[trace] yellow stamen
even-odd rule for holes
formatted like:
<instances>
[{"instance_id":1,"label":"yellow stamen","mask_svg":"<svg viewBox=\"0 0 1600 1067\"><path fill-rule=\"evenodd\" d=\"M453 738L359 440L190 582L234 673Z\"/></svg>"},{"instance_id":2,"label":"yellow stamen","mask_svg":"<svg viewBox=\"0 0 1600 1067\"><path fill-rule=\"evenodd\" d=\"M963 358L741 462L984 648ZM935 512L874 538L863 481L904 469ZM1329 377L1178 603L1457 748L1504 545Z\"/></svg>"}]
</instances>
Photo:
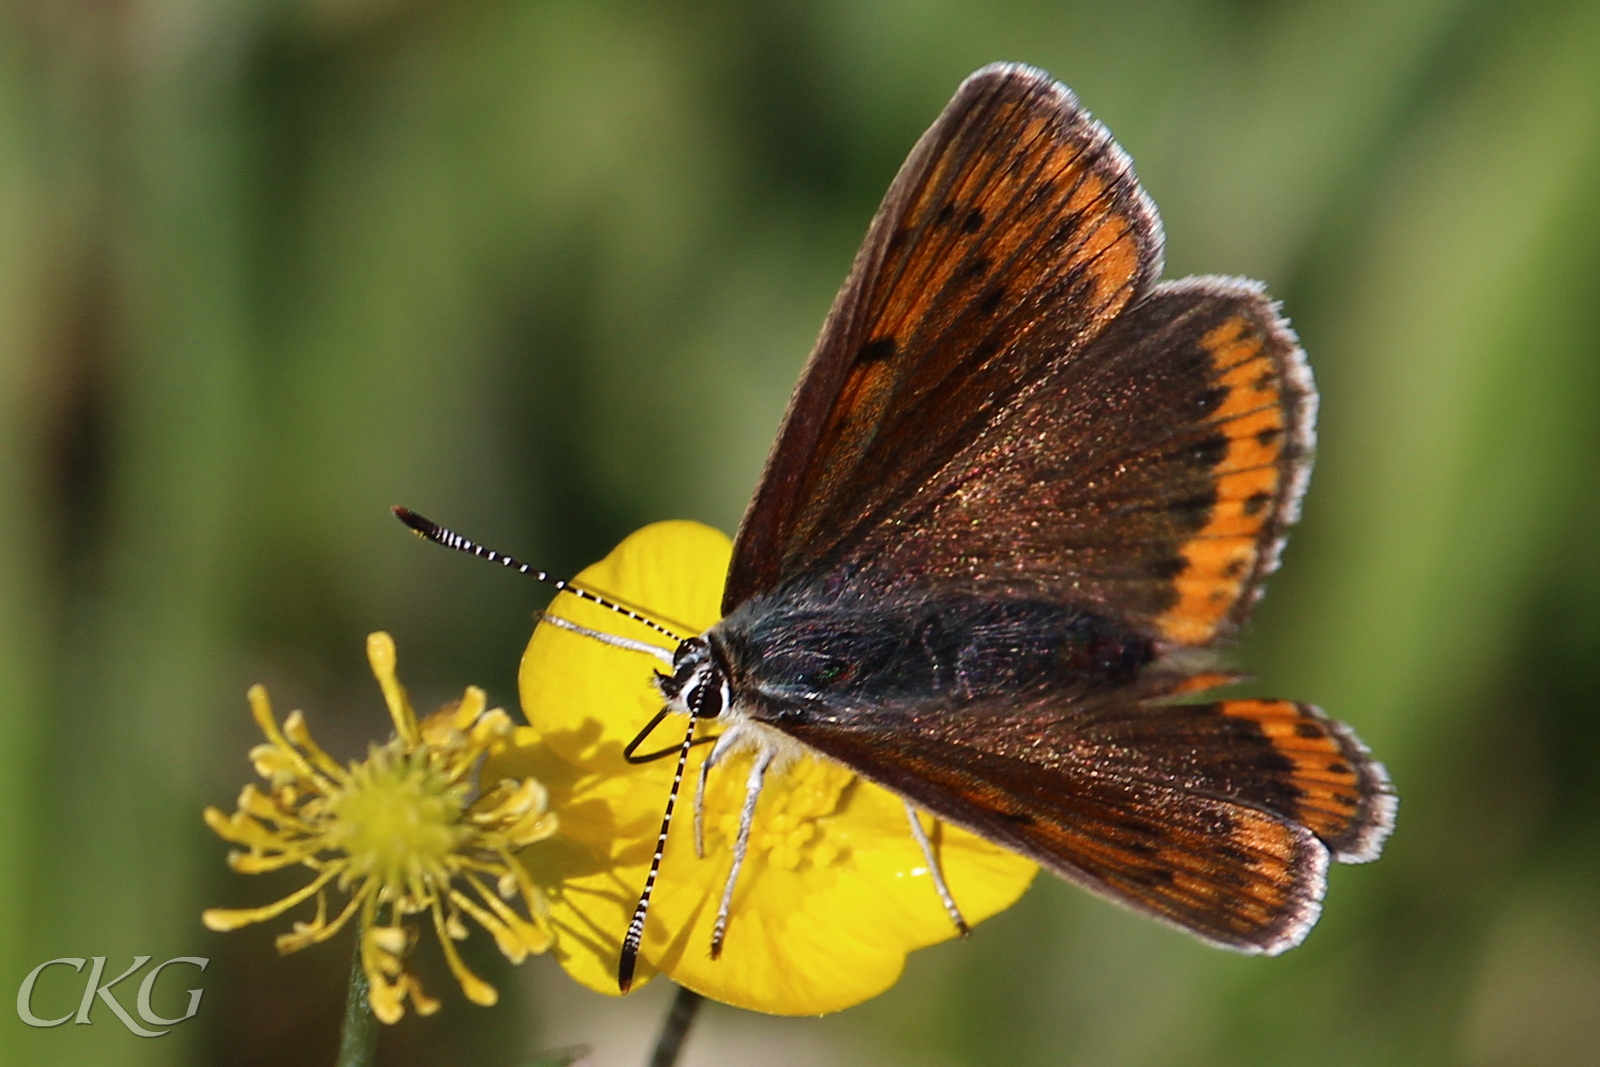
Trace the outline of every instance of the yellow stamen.
<instances>
[{"instance_id":1,"label":"yellow stamen","mask_svg":"<svg viewBox=\"0 0 1600 1067\"><path fill-rule=\"evenodd\" d=\"M417 718L405 690L398 681L396 675L397 655L392 638L385 632L376 632L368 636L367 650L369 662L382 691L398 736L406 745L415 745L418 740Z\"/></svg>"},{"instance_id":2,"label":"yellow stamen","mask_svg":"<svg viewBox=\"0 0 1600 1067\"><path fill-rule=\"evenodd\" d=\"M370 746L366 758L341 767L314 741L302 713L295 711L279 727L264 688L250 690L251 712L267 740L249 753L266 786L245 785L232 815L207 807L203 819L219 836L242 847L229 855L229 864L245 874L302 865L316 873L311 883L269 906L252 909L210 909L202 918L211 929L228 930L277 916L315 896L316 914L276 939L285 954L327 940L356 918L362 930L360 955L374 1014L387 1024L404 1016L406 1000L419 1015L439 1009L406 965L416 934L403 918L429 911L449 968L470 1001L492 1005L498 993L464 965L453 943L469 936L466 917L490 932L501 952L515 963L550 946L546 902L513 856L515 851L557 831L545 788L532 778L501 778L476 798L476 769L491 746L505 742L514 728L502 709L488 709L484 690L469 686L457 702L420 721L397 678L394 645L386 633L368 638L368 655L397 733L388 743ZM329 920L325 890L331 885L348 895L344 906ZM483 904L451 884L465 877ZM507 900L493 896L482 879L494 881ZM518 895L522 911L505 902Z\"/></svg>"},{"instance_id":3,"label":"yellow stamen","mask_svg":"<svg viewBox=\"0 0 1600 1067\"><path fill-rule=\"evenodd\" d=\"M316 893L337 873L337 869L329 869L321 874L312 883L272 904L252 909L208 909L202 913L202 921L209 929L222 932L233 930L242 926L274 918Z\"/></svg>"},{"instance_id":4,"label":"yellow stamen","mask_svg":"<svg viewBox=\"0 0 1600 1067\"><path fill-rule=\"evenodd\" d=\"M435 926L447 963L468 999L483 1006L491 1006L497 1002L498 994L494 987L485 982L470 971L461 959L446 928L446 924L439 901L435 898L431 908Z\"/></svg>"}]
</instances>

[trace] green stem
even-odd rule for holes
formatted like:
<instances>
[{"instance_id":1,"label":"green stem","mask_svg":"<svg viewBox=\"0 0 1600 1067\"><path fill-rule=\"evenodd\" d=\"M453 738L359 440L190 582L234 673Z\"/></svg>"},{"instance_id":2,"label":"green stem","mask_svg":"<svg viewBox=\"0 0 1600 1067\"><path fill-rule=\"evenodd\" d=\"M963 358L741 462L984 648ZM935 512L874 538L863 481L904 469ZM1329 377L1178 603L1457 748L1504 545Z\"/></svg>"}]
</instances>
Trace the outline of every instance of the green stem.
<instances>
[{"instance_id":1,"label":"green stem","mask_svg":"<svg viewBox=\"0 0 1600 1067\"><path fill-rule=\"evenodd\" d=\"M693 1022L704 999L701 995L683 987L679 987L671 1008L664 1022L648 1067L674 1067Z\"/></svg>"},{"instance_id":2,"label":"green stem","mask_svg":"<svg viewBox=\"0 0 1600 1067\"><path fill-rule=\"evenodd\" d=\"M351 968L338 1052L335 1067L374 1067L379 1024L371 1009L368 997L369 985L362 961L361 950L363 931L358 929L356 933L356 945Z\"/></svg>"}]
</instances>

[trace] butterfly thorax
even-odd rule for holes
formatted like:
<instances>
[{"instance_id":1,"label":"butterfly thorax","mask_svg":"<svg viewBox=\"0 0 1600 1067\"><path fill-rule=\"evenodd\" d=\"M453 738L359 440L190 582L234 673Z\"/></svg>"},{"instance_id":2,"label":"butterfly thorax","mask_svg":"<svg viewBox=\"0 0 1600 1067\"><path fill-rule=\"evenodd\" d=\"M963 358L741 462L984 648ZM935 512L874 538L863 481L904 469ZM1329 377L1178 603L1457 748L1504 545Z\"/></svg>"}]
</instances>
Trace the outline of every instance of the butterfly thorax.
<instances>
[{"instance_id":1,"label":"butterfly thorax","mask_svg":"<svg viewBox=\"0 0 1600 1067\"><path fill-rule=\"evenodd\" d=\"M946 590L864 596L793 587L748 601L707 633L704 638L729 669L731 701L754 718L781 721L815 715L935 702L946 707L1004 697L1011 700L1048 692L1085 695L1132 682L1156 654L1151 640L1106 617L1073 605L1020 594L1002 596Z\"/></svg>"}]
</instances>

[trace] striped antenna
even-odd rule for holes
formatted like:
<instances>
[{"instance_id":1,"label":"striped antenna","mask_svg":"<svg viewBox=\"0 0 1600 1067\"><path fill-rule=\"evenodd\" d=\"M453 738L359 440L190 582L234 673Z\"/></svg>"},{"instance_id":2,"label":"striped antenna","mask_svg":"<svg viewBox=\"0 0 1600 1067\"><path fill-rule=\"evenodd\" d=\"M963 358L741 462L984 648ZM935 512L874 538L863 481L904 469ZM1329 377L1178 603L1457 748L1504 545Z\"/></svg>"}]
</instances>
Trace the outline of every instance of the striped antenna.
<instances>
[{"instance_id":1,"label":"striped antenna","mask_svg":"<svg viewBox=\"0 0 1600 1067\"><path fill-rule=\"evenodd\" d=\"M425 540L502 565L519 573L634 620L682 644L685 638L642 614L501 553L478 544L402 506L395 506L390 509L399 520Z\"/></svg>"},{"instance_id":2,"label":"striped antenna","mask_svg":"<svg viewBox=\"0 0 1600 1067\"><path fill-rule=\"evenodd\" d=\"M618 977L619 992L627 994L632 986L653 890L659 874L676 801L679 795L689 753L696 742L694 736L697 720L691 713L684 741L678 750L678 760L646 881L626 931L619 956Z\"/></svg>"}]
</instances>

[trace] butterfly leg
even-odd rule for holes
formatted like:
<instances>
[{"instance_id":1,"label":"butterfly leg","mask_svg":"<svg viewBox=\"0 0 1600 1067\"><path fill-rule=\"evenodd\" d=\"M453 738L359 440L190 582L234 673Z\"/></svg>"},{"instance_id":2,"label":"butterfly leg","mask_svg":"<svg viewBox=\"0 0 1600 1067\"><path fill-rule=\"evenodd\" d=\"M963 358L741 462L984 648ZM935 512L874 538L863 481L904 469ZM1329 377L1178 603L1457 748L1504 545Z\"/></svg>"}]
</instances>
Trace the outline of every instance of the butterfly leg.
<instances>
[{"instance_id":1,"label":"butterfly leg","mask_svg":"<svg viewBox=\"0 0 1600 1067\"><path fill-rule=\"evenodd\" d=\"M720 735L711 752L703 762L698 774L693 806L693 832L696 856L701 859L705 858L704 837L704 802L709 772L739 741L745 732L736 724Z\"/></svg>"},{"instance_id":2,"label":"butterfly leg","mask_svg":"<svg viewBox=\"0 0 1600 1067\"><path fill-rule=\"evenodd\" d=\"M962 937L968 936L970 928L964 919L945 881L941 866L933 850L931 842L922 826L918 812L908 800L905 805L912 835L922 850L937 892L944 907Z\"/></svg>"},{"instance_id":3,"label":"butterfly leg","mask_svg":"<svg viewBox=\"0 0 1600 1067\"><path fill-rule=\"evenodd\" d=\"M674 664L674 655L672 651L645 642L610 634L579 625L559 616L549 613L539 613L539 618L543 621L562 629L596 640L611 646L649 654L670 666Z\"/></svg>"},{"instance_id":4,"label":"butterfly leg","mask_svg":"<svg viewBox=\"0 0 1600 1067\"><path fill-rule=\"evenodd\" d=\"M748 781L746 795L741 812L737 838L734 846L732 861L713 928L710 954L713 960L719 958L729 918L738 875L746 854L757 801L763 786L765 773L775 754L770 746L762 745L757 750Z\"/></svg>"}]
</instances>

